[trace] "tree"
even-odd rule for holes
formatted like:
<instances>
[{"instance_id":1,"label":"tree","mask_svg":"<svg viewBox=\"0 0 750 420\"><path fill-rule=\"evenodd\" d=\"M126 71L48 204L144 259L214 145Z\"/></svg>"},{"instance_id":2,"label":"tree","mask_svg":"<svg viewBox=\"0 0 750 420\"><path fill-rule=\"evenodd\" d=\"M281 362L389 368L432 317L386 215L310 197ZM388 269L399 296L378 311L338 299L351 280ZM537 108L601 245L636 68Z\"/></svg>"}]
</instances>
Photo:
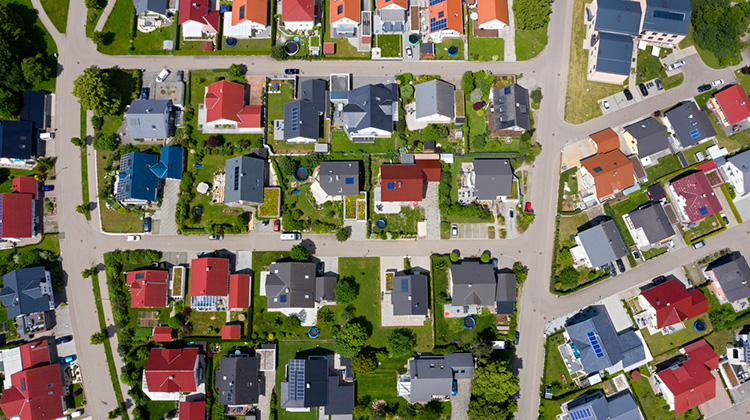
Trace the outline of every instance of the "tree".
<instances>
[{"instance_id":1,"label":"tree","mask_svg":"<svg viewBox=\"0 0 750 420\"><path fill-rule=\"evenodd\" d=\"M512 270L518 284L523 284L528 276L528 271L523 264L519 262L515 262L512 268Z\"/></svg>"},{"instance_id":2,"label":"tree","mask_svg":"<svg viewBox=\"0 0 750 420\"><path fill-rule=\"evenodd\" d=\"M455 263L458 261L459 257L459 256L457 252L451 252L450 254L450 258L451 262Z\"/></svg>"},{"instance_id":3,"label":"tree","mask_svg":"<svg viewBox=\"0 0 750 420\"><path fill-rule=\"evenodd\" d=\"M487 251L480 256L480 261L483 263L488 263L490 260L490 255Z\"/></svg>"},{"instance_id":4,"label":"tree","mask_svg":"<svg viewBox=\"0 0 750 420\"><path fill-rule=\"evenodd\" d=\"M97 269L96 267L92 267L82 271L81 274L83 278L87 278L91 277L97 273Z\"/></svg>"},{"instance_id":5,"label":"tree","mask_svg":"<svg viewBox=\"0 0 750 420\"><path fill-rule=\"evenodd\" d=\"M482 399L472 399L469 404L468 417L473 420L475 419L488 420L508 420L513 418L513 413L515 410L515 400L511 404L514 408L512 411L507 408L490 403Z\"/></svg>"},{"instance_id":6,"label":"tree","mask_svg":"<svg viewBox=\"0 0 750 420\"><path fill-rule=\"evenodd\" d=\"M310 255L309 250L302 245L298 244L299 245L295 245L291 248L290 255L291 259L295 261L307 261L310 259Z\"/></svg>"},{"instance_id":7,"label":"tree","mask_svg":"<svg viewBox=\"0 0 750 420\"><path fill-rule=\"evenodd\" d=\"M729 305L722 305L717 308L709 309L708 316L715 330L722 330L728 328L730 323L736 318L736 314Z\"/></svg>"},{"instance_id":8,"label":"tree","mask_svg":"<svg viewBox=\"0 0 750 420\"><path fill-rule=\"evenodd\" d=\"M557 279L561 284L565 290L573 289L577 287L580 276L580 274L575 268L571 267L567 267L558 274Z\"/></svg>"},{"instance_id":9,"label":"tree","mask_svg":"<svg viewBox=\"0 0 750 420\"><path fill-rule=\"evenodd\" d=\"M369 374L374 372L378 365L377 359L374 355L366 354L360 354L352 359L352 368L355 374Z\"/></svg>"},{"instance_id":10,"label":"tree","mask_svg":"<svg viewBox=\"0 0 750 420\"><path fill-rule=\"evenodd\" d=\"M103 45L105 41L105 33L100 31L94 31L92 34L91 38L94 43L98 45Z\"/></svg>"},{"instance_id":11,"label":"tree","mask_svg":"<svg viewBox=\"0 0 750 420\"><path fill-rule=\"evenodd\" d=\"M400 91L401 97L405 99L410 99L413 97L414 91L414 87L410 85L406 84L407 85L401 85L399 89Z\"/></svg>"},{"instance_id":12,"label":"tree","mask_svg":"<svg viewBox=\"0 0 750 420\"><path fill-rule=\"evenodd\" d=\"M449 133L448 128L442 125L431 124L424 128L421 133L423 141L437 141L442 140L448 137Z\"/></svg>"},{"instance_id":13,"label":"tree","mask_svg":"<svg viewBox=\"0 0 750 420\"><path fill-rule=\"evenodd\" d=\"M41 82L51 78L53 76L52 72L53 68L49 65L41 53L38 53L34 56L24 58L21 63L21 68L26 80L29 84L33 84Z\"/></svg>"},{"instance_id":14,"label":"tree","mask_svg":"<svg viewBox=\"0 0 750 420\"><path fill-rule=\"evenodd\" d=\"M462 79L462 87L464 92L470 92L475 88L474 79L474 75L472 72L468 71L463 74Z\"/></svg>"},{"instance_id":15,"label":"tree","mask_svg":"<svg viewBox=\"0 0 750 420\"><path fill-rule=\"evenodd\" d=\"M514 395L519 391L519 379L513 373L509 362L496 360L480 364L474 372L474 377L472 383L472 395L478 398L481 398L495 404L504 404Z\"/></svg>"},{"instance_id":16,"label":"tree","mask_svg":"<svg viewBox=\"0 0 750 420\"><path fill-rule=\"evenodd\" d=\"M482 101L477 101L472 104L472 108L474 111L478 111L483 108L484 104L484 102Z\"/></svg>"},{"instance_id":17,"label":"tree","mask_svg":"<svg viewBox=\"0 0 750 420\"><path fill-rule=\"evenodd\" d=\"M123 405L119 406L113 410L109 411L108 415L108 419L115 419L119 418L123 416L127 413L127 411Z\"/></svg>"},{"instance_id":18,"label":"tree","mask_svg":"<svg viewBox=\"0 0 750 420\"><path fill-rule=\"evenodd\" d=\"M237 78L242 77L245 73L245 72L244 68L240 65L236 64L233 64L229 66L228 72L232 77L236 77Z\"/></svg>"},{"instance_id":19,"label":"tree","mask_svg":"<svg viewBox=\"0 0 750 420\"><path fill-rule=\"evenodd\" d=\"M81 147L85 146L86 145L86 141L85 140L78 137L72 137L71 139L71 143L76 146Z\"/></svg>"},{"instance_id":20,"label":"tree","mask_svg":"<svg viewBox=\"0 0 750 420\"><path fill-rule=\"evenodd\" d=\"M12 118L18 116L22 105L21 96L14 92L10 90L0 86L0 117Z\"/></svg>"},{"instance_id":21,"label":"tree","mask_svg":"<svg viewBox=\"0 0 750 420\"><path fill-rule=\"evenodd\" d=\"M179 319L179 318L175 316L168 319L167 325L173 329L177 329L178 330L182 328L184 324L184 321Z\"/></svg>"},{"instance_id":22,"label":"tree","mask_svg":"<svg viewBox=\"0 0 750 420\"><path fill-rule=\"evenodd\" d=\"M89 205L87 204L84 204L76 206L76 212L83 214L87 213L89 210Z\"/></svg>"},{"instance_id":23,"label":"tree","mask_svg":"<svg viewBox=\"0 0 750 420\"><path fill-rule=\"evenodd\" d=\"M483 133L479 135L475 136L472 137L472 148L476 150L480 150L483 149L486 145L486 137Z\"/></svg>"},{"instance_id":24,"label":"tree","mask_svg":"<svg viewBox=\"0 0 750 420\"><path fill-rule=\"evenodd\" d=\"M358 295L359 291L359 285L353 279L349 277L345 277L338 280L334 290L334 293L336 304L347 305L355 301Z\"/></svg>"},{"instance_id":25,"label":"tree","mask_svg":"<svg viewBox=\"0 0 750 420\"><path fill-rule=\"evenodd\" d=\"M119 142L117 137L113 134L106 134L100 133L95 135L92 144L95 150L100 151L111 151L117 149Z\"/></svg>"},{"instance_id":26,"label":"tree","mask_svg":"<svg viewBox=\"0 0 750 420\"><path fill-rule=\"evenodd\" d=\"M90 338L90 341L92 345L96 345L103 344L104 342L108 337L106 330L102 330L102 331L92 334Z\"/></svg>"},{"instance_id":27,"label":"tree","mask_svg":"<svg viewBox=\"0 0 750 420\"><path fill-rule=\"evenodd\" d=\"M341 327L336 335L334 345L335 352L342 356L351 358L357 355L364 346L369 336L368 332L364 326L358 323L351 322Z\"/></svg>"},{"instance_id":28,"label":"tree","mask_svg":"<svg viewBox=\"0 0 750 420\"><path fill-rule=\"evenodd\" d=\"M220 146L221 146L221 140L216 136L213 135L209 136L207 140L206 145L211 148L216 148Z\"/></svg>"},{"instance_id":29,"label":"tree","mask_svg":"<svg viewBox=\"0 0 750 420\"><path fill-rule=\"evenodd\" d=\"M270 54L272 58L280 61L285 60L289 57L288 56L285 51L284 48L283 44L277 43L271 49L271 50Z\"/></svg>"},{"instance_id":30,"label":"tree","mask_svg":"<svg viewBox=\"0 0 750 420\"><path fill-rule=\"evenodd\" d=\"M530 97L535 103L540 103L543 98L542 92L541 88L536 89L531 92Z\"/></svg>"},{"instance_id":31,"label":"tree","mask_svg":"<svg viewBox=\"0 0 750 420\"><path fill-rule=\"evenodd\" d=\"M84 108L93 110L97 115L113 115L120 111L122 100L119 93L112 85L109 74L96 66L92 66L84 70L83 74L79 75L74 82L73 94L80 99L78 100Z\"/></svg>"},{"instance_id":32,"label":"tree","mask_svg":"<svg viewBox=\"0 0 750 420\"><path fill-rule=\"evenodd\" d=\"M518 0L513 2L513 10L514 16L518 16L516 20L516 24L518 29L530 30L543 28L548 24L551 11L551 7L550 0Z\"/></svg>"},{"instance_id":33,"label":"tree","mask_svg":"<svg viewBox=\"0 0 750 420\"><path fill-rule=\"evenodd\" d=\"M349 239L350 235L350 230L344 227L341 228L336 231L336 237L339 242L344 242Z\"/></svg>"},{"instance_id":34,"label":"tree","mask_svg":"<svg viewBox=\"0 0 750 420\"><path fill-rule=\"evenodd\" d=\"M416 344L416 338L413 332L404 328L400 328L391 332L386 341L386 349L391 357L396 358L408 358L412 356L414 352L413 348Z\"/></svg>"}]
</instances>

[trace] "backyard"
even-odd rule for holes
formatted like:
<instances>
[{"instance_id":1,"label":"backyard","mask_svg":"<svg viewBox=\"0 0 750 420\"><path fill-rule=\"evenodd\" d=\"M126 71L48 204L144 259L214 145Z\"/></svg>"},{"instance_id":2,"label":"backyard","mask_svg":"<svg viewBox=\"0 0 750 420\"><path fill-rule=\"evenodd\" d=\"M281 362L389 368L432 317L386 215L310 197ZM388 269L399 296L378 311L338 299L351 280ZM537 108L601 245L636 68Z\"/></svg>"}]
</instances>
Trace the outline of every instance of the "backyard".
<instances>
[{"instance_id":1,"label":"backyard","mask_svg":"<svg viewBox=\"0 0 750 420\"><path fill-rule=\"evenodd\" d=\"M662 178L666 176L682 169L682 167L676 155L670 154L659 159L657 164L646 168L646 171L648 179L651 183L655 183Z\"/></svg>"},{"instance_id":2,"label":"backyard","mask_svg":"<svg viewBox=\"0 0 750 420\"><path fill-rule=\"evenodd\" d=\"M376 47L381 48L381 57L401 57L402 53L401 43L402 41L402 36L397 34L390 35L376 35Z\"/></svg>"},{"instance_id":3,"label":"backyard","mask_svg":"<svg viewBox=\"0 0 750 420\"><path fill-rule=\"evenodd\" d=\"M691 244L708 235L713 234L726 229L726 227L717 213L704 219L693 228L685 232L683 236L686 243Z\"/></svg>"},{"instance_id":4,"label":"backyard","mask_svg":"<svg viewBox=\"0 0 750 420\"><path fill-rule=\"evenodd\" d=\"M663 398L656 396L648 380L648 372L644 366L639 369L643 376L638 380L634 380L629 377L628 381L631 389L639 404L642 412L648 420L666 419L685 420L697 420L703 418L698 409L694 408L687 411L677 416L666 407Z\"/></svg>"},{"instance_id":5,"label":"backyard","mask_svg":"<svg viewBox=\"0 0 750 420\"><path fill-rule=\"evenodd\" d=\"M569 373L557 347L565 343L565 339L562 331L547 337L545 345L545 356L543 385L552 387L553 398L578 389Z\"/></svg>"},{"instance_id":6,"label":"backyard","mask_svg":"<svg viewBox=\"0 0 750 420\"><path fill-rule=\"evenodd\" d=\"M310 189L312 183L308 182L292 188L286 188L282 200L284 203L284 209L282 223L285 231L311 231L317 233L328 233L336 230L342 223L343 206L342 201L327 201L321 205L317 204Z\"/></svg>"},{"instance_id":7,"label":"backyard","mask_svg":"<svg viewBox=\"0 0 750 420\"><path fill-rule=\"evenodd\" d=\"M587 227L589 220L587 214L583 212L569 216L562 216L558 217L557 226L556 248L555 253L556 257L553 269L552 284L554 292L568 292L590 283L606 278L608 274L600 270L585 267L573 268L573 259L570 249L576 245L574 238L580 231Z\"/></svg>"},{"instance_id":8,"label":"backyard","mask_svg":"<svg viewBox=\"0 0 750 420\"><path fill-rule=\"evenodd\" d=\"M537 29L522 29L516 28L515 33L516 60L519 61L528 60L535 57L545 48L548 41L547 26Z\"/></svg>"},{"instance_id":9,"label":"backyard","mask_svg":"<svg viewBox=\"0 0 750 420\"><path fill-rule=\"evenodd\" d=\"M332 140L331 147L331 152L345 154L383 154L396 151L395 141L394 141L393 137L387 138L375 138L372 143L356 143L351 141L343 130L338 129L334 129L331 136Z\"/></svg>"},{"instance_id":10,"label":"backyard","mask_svg":"<svg viewBox=\"0 0 750 420\"><path fill-rule=\"evenodd\" d=\"M331 0L326 0L321 2L320 8L323 12L321 17L321 21L325 21L324 42L328 43L331 42L336 44L335 49L335 54L329 58L336 59L370 59L370 52L359 52L356 47L349 42L347 38L332 38L331 35L330 20L328 16L329 8L327 1L333 1Z\"/></svg>"},{"instance_id":11,"label":"backyard","mask_svg":"<svg viewBox=\"0 0 750 420\"><path fill-rule=\"evenodd\" d=\"M97 203L101 221L101 227L105 232L118 233L138 233L143 232L143 224L140 213L135 209L129 210L121 206L113 199L112 195L103 196L100 192ZM112 159L114 152L104 151L96 151L97 167L97 180L100 187L106 184L105 180L108 176L106 169L107 162ZM115 176L111 172L109 176Z\"/></svg>"},{"instance_id":12,"label":"backyard","mask_svg":"<svg viewBox=\"0 0 750 420\"><path fill-rule=\"evenodd\" d=\"M380 231L383 234L391 233L391 235L396 234L400 236L412 236L417 234L417 221L424 221L424 209L420 207L415 208L409 207L401 207L401 212L394 214L378 214L375 216L379 219L383 219L386 223L386 227Z\"/></svg>"},{"instance_id":13,"label":"backyard","mask_svg":"<svg viewBox=\"0 0 750 420\"><path fill-rule=\"evenodd\" d=\"M461 38L447 38L442 41L444 42L434 44L435 50L436 60L464 60L464 44ZM450 47L457 47L457 53L454 55L450 55L448 51Z\"/></svg>"},{"instance_id":14,"label":"backyard","mask_svg":"<svg viewBox=\"0 0 750 420\"><path fill-rule=\"evenodd\" d=\"M163 44L164 40L176 40L178 35L178 25L175 21L169 26L146 33L133 29L136 18L132 0L116 0L115 5L104 26L102 32L106 34L113 34L111 42L98 44L98 50L103 53L113 55L138 54L171 54L171 51L163 51ZM180 43L175 41L175 45Z\"/></svg>"},{"instance_id":15,"label":"backyard","mask_svg":"<svg viewBox=\"0 0 750 420\"><path fill-rule=\"evenodd\" d=\"M652 46L648 46L645 50L638 49L636 83L644 83L658 77L666 90L679 86L684 80L684 75L680 73L670 77L667 76L665 68L661 63L659 58L663 58L672 53L672 50L667 48L661 48L659 52L659 56L652 55Z\"/></svg>"},{"instance_id":16,"label":"backyard","mask_svg":"<svg viewBox=\"0 0 750 420\"><path fill-rule=\"evenodd\" d=\"M635 210L649 202L650 200L646 192L641 191L629 195L627 199L613 204L605 204L604 207L605 212L614 220L626 246L629 247L634 245L634 241L623 220L622 216Z\"/></svg>"},{"instance_id":17,"label":"backyard","mask_svg":"<svg viewBox=\"0 0 750 420\"><path fill-rule=\"evenodd\" d=\"M676 348L679 348L688 343L690 343L706 335L712 331L712 326L707 316L702 316L695 319L684 321L685 328L681 330L668 335L664 335L659 332L653 335L649 334L647 329L642 330L644 338L652 355L655 357ZM698 320L703 321L706 326L705 331L701 332L696 331L692 324Z\"/></svg>"},{"instance_id":18,"label":"backyard","mask_svg":"<svg viewBox=\"0 0 750 420\"><path fill-rule=\"evenodd\" d=\"M469 37L468 41L469 55L469 59L475 61L503 61L504 57L504 40L501 38L488 37L482 38Z\"/></svg>"}]
</instances>

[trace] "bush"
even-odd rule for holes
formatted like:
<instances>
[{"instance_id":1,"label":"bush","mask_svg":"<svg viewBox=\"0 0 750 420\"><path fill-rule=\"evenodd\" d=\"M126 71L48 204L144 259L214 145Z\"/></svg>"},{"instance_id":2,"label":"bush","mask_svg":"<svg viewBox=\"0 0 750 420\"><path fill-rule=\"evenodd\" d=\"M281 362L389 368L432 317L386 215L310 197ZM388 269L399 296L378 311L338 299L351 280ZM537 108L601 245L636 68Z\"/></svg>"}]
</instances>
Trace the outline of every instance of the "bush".
<instances>
[{"instance_id":1,"label":"bush","mask_svg":"<svg viewBox=\"0 0 750 420\"><path fill-rule=\"evenodd\" d=\"M102 117L98 115L93 115L91 119L91 123L93 128L96 130L100 130L102 127L104 122L103 117Z\"/></svg>"},{"instance_id":2,"label":"bush","mask_svg":"<svg viewBox=\"0 0 750 420\"><path fill-rule=\"evenodd\" d=\"M216 148L221 146L221 141L217 136L211 135L209 137L206 142L206 146L210 148Z\"/></svg>"},{"instance_id":3,"label":"bush","mask_svg":"<svg viewBox=\"0 0 750 420\"><path fill-rule=\"evenodd\" d=\"M515 262L512 269L514 275L515 275L517 283L522 284L524 283L528 276L528 271L525 266L521 263L519 262Z\"/></svg>"},{"instance_id":4,"label":"bush","mask_svg":"<svg viewBox=\"0 0 750 420\"><path fill-rule=\"evenodd\" d=\"M416 344L416 338L413 332L405 328L400 328L393 331L388 337L386 344L386 349L391 357L398 358L408 358L412 356L414 352L413 349Z\"/></svg>"},{"instance_id":5,"label":"bush","mask_svg":"<svg viewBox=\"0 0 750 420\"><path fill-rule=\"evenodd\" d=\"M458 261L459 257L459 256L457 252L451 252L450 254L450 258L451 262L455 263Z\"/></svg>"},{"instance_id":6,"label":"bush","mask_svg":"<svg viewBox=\"0 0 750 420\"><path fill-rule=\"evenodd\" d=\"M231 64L228 70L228 73L232 76L237 78L242 77L245 73L243 66L236 64Z\"/></svg>"},{"instance_id":7,"label":"bush","mask_svg":"<svg viewBox=\"0 0 750 420\"><path fill-rule=\"evenodd\" d=\"M515 0L512 7L514 16L517 16L516 21L517 28L529 30L544 28L549 22L549 16L551 13L551 5L550 0Z\"/></svg>"},{"instance_id":8,"label":"bush","mask_svg":"<svg viewBox=\"0 0 750 420\"><path fill-rule=\"evenodd\" d=\"M475 111L481 110L484 105L484 102L482 101L478 101L473 103L472 108Z\"/></svg>"},{"instance_id":9,"label":"bush","mask_svg":"<svg viewBox=\"0 0 750 420\"><path fill-rule=\"evenodd\" d=\"M568 290L576 288L580 277L580 273L572 267L567 267L560 272L557 277L558 282L561 284L561 288Z\"/></svg>"},{"instance_id":10,"label":"bush","mask_svg":"<svg viewBox=\"0 0 750 420\"><path fill-rule=\"evenodd\" d=\"M348 323L341 327L337 333L334 344L335 351L344 357L352 358L359 354L369 337L369 334L364 326L358 323Z\"/></svg>"},{"instance_id":11,"label":"bush","mask_svg":"<svg viewBox=\"0 0 750 420\"><path fill-rule=\"evenodd\" d=\"M86 146L86 140L78 137L72 137L71 139L71 143L76 146L81 147Z\"/></svg>"},{"instance_id":12,"label":"bush","mask_svg":"<svg viewBox=\"0 0 750 420\"><path fill-rule=\"evenodd\" d=\"M530 97L534 102L539 103L543 98L541 87L536 89L531 92Z\"/></svg>"},{"instance_id":13,"label":"bush","mask_svg":"<svg viewBox=\"0 0 750 420\"><path fill-rule=\"evenodd\" d=\"M474 75L472 72L468 71L463 74L462 81L462 88L464 92L471 92L475 87L474 79Z\"/></svg>"},{"instance_id":14,"label":"bush","mask_svg":"<svg viewBox=\"0 0 750 420\"><path fill-rule=\"evenodd\" d=\"M378 365L377 357L370 355L360 354L352 359L352 369L356 375L363 374L369 374L374 372Z\"/></svg>"},{"instance_id":15,"label":"bush","mask_svg":"<svg viewBox=\"0 0 750 420\"><path fill-rule=\"evenodd\" d=\"M336 303L342 305L346 305L351 303L355 301L358 295L359 291L359 285L352 278L346 277L338 280L334 290L334 294Z\"/></svg>"},{"instance_id":16,"label":"bush","mask_svg":"<svg viewBox=\"0 0 750 420\"><path fill-rule=\"evenodd\" d=\"M488 263L490 260L490 254L485 252L481 255L480 260L483 263Z\"/></svg>"},{"instance_id":17,"label":"bush","mask_svg":"<svg viewBox=\"0 0 750 420\"><path fill-rule=\"evenodd\" d=\"M349 239L350 235L350 230L347 228L341 227L343 228L338 229L336 233L336 237L339 242L344 242Z\"/></svg>"},{"instance_id":18,"label":"bush","mask_svg":"<svg viewBox=\"0 0 750 420\"><path fill-rule=\"evenodd\" d=\"M95 150L100 151L112 151L117 149L119 142L117 138L114 134L105 134L99 133L94 136L92 144Z\"/></svg>"},{"instance_id":19,"label":"bush","mask_svg":"<svg viewBox=\"0 0 750 420\"><path fill-rule=\"evenodd\" d=\"M307 261L310 259L310 255L309 250L302 245L298 244L298 245L293 246L290 252L290 258L295 261Z\"/></svg>"}]
</instances>

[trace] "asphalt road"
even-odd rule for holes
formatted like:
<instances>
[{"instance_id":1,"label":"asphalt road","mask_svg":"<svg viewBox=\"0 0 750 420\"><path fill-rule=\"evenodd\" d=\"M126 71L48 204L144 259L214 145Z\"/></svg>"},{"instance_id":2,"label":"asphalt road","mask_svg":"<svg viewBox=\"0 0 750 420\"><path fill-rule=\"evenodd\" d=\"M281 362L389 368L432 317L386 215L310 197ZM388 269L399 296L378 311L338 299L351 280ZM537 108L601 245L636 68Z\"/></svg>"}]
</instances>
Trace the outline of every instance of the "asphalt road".
<instances>
[{"instance_id":1,"label":"asphalt road","mask_svg":"<svg viewBox=\"0 0 750 420\"><path fill-rule=\"evenodd\" d=\"M689 248L672 253L606 281L562 299L548 293L554 235L560 148L599 130L633 120L692 96L697 85L718 78L733 80L732 69L713 70L705 66L697 56L689 57L684 67L685 81L682 86L647 99L638 106L632 106L577 126L563 121L572 19L572 0L558 0L553 3L548 46L533 60L509 63L463 62L392 62L346 61L346 71L358 75L395 75L404 72L461 76L465 71L489 70L497 74L523 74L536 80L543 89L544 99L536 115L537 137L543 149L530 174L531 198L537 217L534 223L525 234L513 240L431 241L366 241L356 245L337 242L332 235L307 236L303 242L320 256L392 256L423 255L460 249L463 255L474 255L488 249L495 255L508 255L520 260L531 269L529 278L524 286L520 301L519 328L522 334L517 351L517 366L521 382L517 419L532 419L537 417L544 352L543 330L547 321L609 295L624 290L729 244L745 247L748 232L737 226L709 240L706 248L696 251ZM281 74L286 67L299 67L302 75L324 76L341 70L341 62L328 60L311 62L277 62L268 57L190 56L107 56L99 53L85 35L86 8L82 0L71 0L66 34L58 33L45 14L39 0L31 0L41 19L57 44L60 70L56 88L56 150L59 165L69 168L58 174L58 207L61 250L73 325L88 400L87 413L94 418L105 418L116 402L109 376L105 374L106 360L102 346L90 346L88 337L99 330L93 293L88 279L82 279L79 273L84 269L102 263L103 252L134 247L173 251L224 248L231 250L288 250L291 244L274 237L228 236L220 244L203 237L192 237L189 242L182 237L145 236L139 244L126 242L125 236L102 235L96 222L88 223L74 208L82 202L79 149L65 140L79 136L80 105L71 94L74 80L87 66L156 69L196 69L225 68L234 63L246 64L249 73L258 75ZM92 200L97 188L90 186Z\"/></svg>"}]
</instances>

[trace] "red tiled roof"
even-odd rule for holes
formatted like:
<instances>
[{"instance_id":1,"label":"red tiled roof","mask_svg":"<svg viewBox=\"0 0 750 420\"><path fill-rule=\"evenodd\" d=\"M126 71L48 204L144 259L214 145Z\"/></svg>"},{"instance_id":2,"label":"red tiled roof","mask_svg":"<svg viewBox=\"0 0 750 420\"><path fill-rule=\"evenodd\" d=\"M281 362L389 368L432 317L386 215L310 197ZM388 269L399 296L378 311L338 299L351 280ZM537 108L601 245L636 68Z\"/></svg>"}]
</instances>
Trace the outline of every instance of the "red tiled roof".
<instances>
[{"instance_id":1,"label":"red tiled roof","mask_svg":"<svg viewBox=\"0 0 750 420\"><path fill-rule=\"evenodd\" d=\"M12 387L4 391L0 400L0 407L8 418L17 416L22 420L55 419L63 416L63 409L62 398L64 397L62 385L60 365L56 363L24 370L11 376Z\"/></svg>"},{"instance_id":2,"label":"red tiled roof","mask_svg":"<svg viewBox=\"0 0 750 420\"><path fill-rule=\"evenodd\" d=\"M179 402L179 420L205 420L206 413L205 406L205 401L192 401L188 402Z\"/></svg>"},{"instance_id":3,"label":"red tiled roof","mask_svg":"<svg viewBox=\"0 0 750 420\"><path fill-rule=\"evenodd\" d=\"M247 274L231 274L229 280L229 288L228 307L233 309L237 308L244 309L249 307L250 280L250 276Z\"/></svg>"},{"instance_id":4,"label":"red tiled roof","mask_svg":"<svg viewBox=\"0 0 750 420\"><path fill-rule=\"evenodd\" d=\"M359 23L360 19L361 4L359 0L329 0L330 6L330 22L333 23L345 18L351 19L353 21Z\"/></svg>"},{"instance_id":5,"label":"red tiled roof","mask_svg":"<svg viewBox=\"0 0 750 420\"><path fill-rule=\"evenodd\" d=\"M463 35L462 0L445 0L443 1L429 6L429 17L431 21L433 18L437 21L444 19L446 19L446 30L453 30Z\"/></svg>"},{"instance_id":6,"label":"red tiled roof","mask_svg":"<svg viewBox=\"0 0 750 420\"><path fill-rule=\"evenodd\" d=\"M130 287L131 301L131 307L136 308L159 308L167 306L167 285L168 272L163 270L141 270L128 272L126 276L126 285Z\"/></svg>"},{"instance_id":7,"label":"red tiled roof","mask_svg":"<svg viewBox=\"0 0 750 420\"><path fill-rule=\"evenodd\" d=\"M640 293L656 310L657 320L657 328L663 328L695 317L707 312L709 307L708 300L700 290L696 289L689 291L675 278L664 283Z\"/></svg>"},{"instance_id":8,"label":"red tiled roof","mask_svg":"<svg viewBox=\"0 0 750 420\"><path fill-rule=\"evenodd\" d=\"M675 369L665 369L657 374L666 387L675 395L675 414L679 414L712 399L716 396L715 377L710 371L718 367L718 356L710 346L703 339L684 348L689 358Z\"/></svg>"},{"instance_id":9,"label":"red tiled roof","mask_svg":"<svg viewBox=\"0 0 750 420\"><path fill-rule=\"evenodd\" d=\"M7 238L28 238L32 237L32 214L32 209L33 203L31 194L13 193L0 194L0 237Z\"/></svg>"},{"instance_id":10,"label":"red tiled roof","mask_svg":"<svg viewBox=\"0 0 750 420\"><path fill-rule=\"evenodd\" d=\"M507 0L477 0L478 24L483 24L494 20L498 20L507 25L508 23L508 19Z\"/></svg>"},{"instance_id":11,"label":"red tiled roof","mask_svg":"<svg viewBox=\"0 0 750 420\"><path fill-rule=\"evenodd\" d=\"M676 193L684 198L686 201L685 211L690 221L695 222L720 212L722 208L704 172L699 171L670 182Z\"/></svg>"},{"instance_id":12,"label":"red tiled roof","mask_svg":"<svg viewBox=\"0 0 750 420\"><path fill-rule=\"evenodd\" d=\"M601 154L620 148L619 138L616 132L610 128L601 131L590 135L589 137L596 143L597 147L597 153Z\"/></svg>"},{"instance_id":13,"label":"red tiled roof","mask_svg":"<svg viewBox=\"0 0 750 420\"><path fill-rule=\"evenodd\" d=\"M191 264L190 297L201 296L227 296L228 292L229 260L225 258L212 258L201 258L192 260Z\"/></svg>"},{"instance_id":14,"label":"red tiled roof","mask_svg":"<svg viewBox=\"0 0 750 420\"><path fill-rule=\"evenodd\" d=\"M696 169L700 171L707 172L708 172L714 169L717 169L717 166L714 160L709 160L707 161L702 163L696 166Z\"/></svg>"},{"instance_id":15,"label":"red tiled roof","mask_svg":"<svg viewBox=\"0 0 750 420\"><path fill-rule=\"evenodd\" d=\"M155 327L153 331L153 337L154 341L159 342L169 342L173 341L173 329L168 326L163 326L159 327Z\"/></svg>"},{"instance_id":16,"label":"red tiled roof","mask_svg":"<svg viewBox=\"0 0 750 420\"><path fill-rule=\"evenodd\" d=\"M377 0L377 9L381 9L385 8L389 6L394 6L394 5L402 9L406 10L408 7L408 0Z\"/></svg>"},{"instance_id":17,"label":"red tiled roof","mask_svg":"<svg viewBox=\"0 0 750 420\"><path fill-rule=\"evenodd\" d=\"M207 118L208 123L223 119L237 122L239 128L256 128L261 127L261 106L255 106L245 105L244 101L245 95L245 85L222 80L209 85L204 100Z\"/></svg>"},{"instance_id":18,"label":"red tiled roof","mask_svg":"<svg viewBox=\"0 0 750 420\"><path fill-rule=\"evenodd\" d=\"M323 47L323 54L326 55L334 55L335 53L335 43L331 42L324 42Z\"/></svg>"},{"instance_id":19,"label":"red tiled roof","mask_svg":"<svg viewBox=\"0 0 750 420\"><path fill-rule=\"evenodd\" d=\"M730 124L735 124L750 117L750 100L742 85L738 84L729 87L719 92L714 95L729 123Z\"/></svg>"},{"instance_id":20,"label":"red tiled roof","mask_svg":"<svg viewBox=\"0 0 750 420\"><path fill-rule=\"evenodd\" d=\"M303 22L314 21L314 16L315 4L314 0L286 0L282 2L282 21L287 22Z\"/></svg>"},{"instance_id":21,"label":"red tiled roof","mask_svg":"<svg viewBox=\"0 0 750 420\"><path fill-rule=\"evenodd\" d=\"M268 1L266 0L255 1L249 0L232 0L232 26L242 22L247 21L264 25L268 25ZM243 16L239 17L242 12Z\"/></svg>"},{"instance_id":22,"label":"red tiled roof","mask_svg":"<svg viewBox=\"0 0 750 420\"><path fill-rule=\"evenodd\" d=\"M222 339L226 340L235 339L240 339L241 337L242 329L241 325L235 324L230 325L224 325L222 328Z\"/></svg>"},{"instance_id":23,"label":"red tiled roof","mask_svg":"<svg viewBox=\"0 0 750 420\"><path fill-rule=\"evenodd\" d=\"M149 392L164 392L168 393L179 392L194 392L197 388L194 372L199 350L198 348L167 349L161 348L155 348L151 350L144 372Z\"/></svg>"},{"instance_id":24,"label":"red tiled roof","mask_svg":"<svg viewBox=\"0 0 750 420\"><path fill-rule=\"evenodd\" d=\"M385 202L394 202L421 201L423 197L423 191L425 175L421 168L415 164L383 164L380 169L381 175L381 200Z\"/></svg>"},{"instance_id":25,"label":"red tiled roof","mask_svg":"<svg viewBox=\"0 0 750 420\"><path fill-rule=\"evenodd\" d=\"M203 18L208 12L209 0L180 0L179 15L179 23L180 25L188 21L195 21L203 23L205 22Z\"/></svg>"},{"instance_id":26,"label":"red tiled roof","mask_svg":"<svg viewBox=\"0 0 750 420\"><path fill-rule=\"evenodd\" d=\"M581 165L593 176L595 184L596 193L598 198L604 198L616 192L626 189L634 184L633 163L618 149L598 154L580 161Z\"/></svg>"},{"instance_id":27,"label":"red tiled roof","mask_svg":"<svg viewBox=\"0 0 750 420\"><path fill-rule=\"evenodd\" d=\"M31 176L15 177L12 183L12 191L15 193L26 193L31 194L33 199L37 199L37 195L39 190L39 182L33 177Z\"/></svg>"},{"instance_id":28,"label":"red tiled roof","mask_svg":"<svg viewBox=\"0 0 750 420\"><path fill-rule=\"evenodd\" d=\"M441 177L441 165L439 160L433 160L424 159L414 162L423 172L427 182L439 182Z\"/></svg>"},{"instance_id":29,"label":"red tiled roof","mask_svg":"<svg viewBox=\"0 0 750 420\"><path fill-rule=\"evenodd\" d=\"M25 344L19 347L22 363L22 368L27 369L43 365L49 364L51 361L49 347L49 343L47 339L44 339Z\"/></svg>"}]
</instances>

